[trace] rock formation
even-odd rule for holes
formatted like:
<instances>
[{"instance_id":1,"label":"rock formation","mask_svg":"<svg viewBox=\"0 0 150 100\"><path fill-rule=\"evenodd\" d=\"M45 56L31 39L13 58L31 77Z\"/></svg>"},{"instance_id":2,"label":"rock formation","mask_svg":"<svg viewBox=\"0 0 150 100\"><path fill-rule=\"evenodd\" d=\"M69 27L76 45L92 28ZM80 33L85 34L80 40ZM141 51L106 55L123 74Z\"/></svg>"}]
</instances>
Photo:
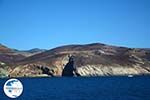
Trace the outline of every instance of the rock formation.
<instances>
[{"instance_id":1,"label":"rock formation","mask_svg":"<svg viewBox=\"0 0 150 100\"><path fill-rule=\"evenodd\" d=\"M75 67L74 60L73 56L72 55L69 59L69 61L65 66L62 72L62 76L74 76Z\"/></svg>"}]
</instances>

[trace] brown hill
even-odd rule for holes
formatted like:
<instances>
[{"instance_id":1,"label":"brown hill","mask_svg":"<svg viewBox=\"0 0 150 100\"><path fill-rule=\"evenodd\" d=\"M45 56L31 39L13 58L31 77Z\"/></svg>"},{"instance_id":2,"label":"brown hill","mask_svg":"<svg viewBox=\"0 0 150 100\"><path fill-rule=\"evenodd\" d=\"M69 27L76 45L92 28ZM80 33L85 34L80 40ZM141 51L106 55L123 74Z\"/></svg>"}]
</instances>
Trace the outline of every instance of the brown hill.
<instances>
[{"instance_id":1,"label":"brown hill","mask_svg":"<svg viewBox=\"0 0 150 100\"><path fill-rule=\"evenodd\" d=\"M10 52L11 53L12 52L11 49L1 44L0 45L0 53L9 53Z\"/></svg>"},{"instance_id":2,"label":"brown hill","mask_svg":"<svg viewBox=\"0 0 150 100\"><path fill-rule=\"evenodd\" d=\"M42 52L46 50L40 49L34 49L23 51L18 50L9 48L1 44L0 45L0 77L5 77L9 75L10 74L9 72L15 67L16 63L17 62L21 60L26 58L27 57L31 56L35 54L41 53Z\"/></svg>"},{"instance_id":3,"label":"brown hill","mask_svg":"<svg viewBox=\"0 0 150 100\"><path fill-rule=\"evenodd\" d=\"M17 62L16 67L10 71L10 76L62 76L72 76L76 75L83 76L96 76L117 75L126 75L135 74L133 75L149 74L150 72L150 49L137 49L133 48L119 47L102 44L98 43L93 43L95 44L79 45L71 45L58 47L39 54L34 55L26 58Z\"/></svg>"},{"instance_id":4,"label":"brown hill","mask_svg":"<svg viewBox=\"0 0 150 100\"><path fill-rule=\"evenodd\" d=\"M1 61L7 64L8 65L15 65L16 63L16 61L18 61L30 56L34 56L33 55L46 51L43 49L39 49L37 48L29 50L25 50L23 51L9 48L1 44L0 45L0 61Z\"/></svg>"},{"instance_id":5,"label":"brown hill","mask_svg":"<svg viewBox=\"0 0 150 100\"><path fill-rule=\"evenodd\" d=\"M20 54L14 54L16 53L12 50L14 49L11 49L1 44L0 45L0 61L8 64L8 65L15 64L16 61L19 60L26 58L22 55Z\"/></svg>"}]
</instances>

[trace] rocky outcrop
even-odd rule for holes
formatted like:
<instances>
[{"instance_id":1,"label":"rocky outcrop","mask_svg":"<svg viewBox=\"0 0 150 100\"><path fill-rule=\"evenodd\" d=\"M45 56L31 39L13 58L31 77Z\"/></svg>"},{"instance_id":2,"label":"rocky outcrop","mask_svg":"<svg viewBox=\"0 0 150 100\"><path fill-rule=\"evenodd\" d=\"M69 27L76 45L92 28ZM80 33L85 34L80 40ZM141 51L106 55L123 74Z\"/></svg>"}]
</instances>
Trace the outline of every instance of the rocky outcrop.
<instances>
[{"instance_id":1,"label":"rocky outcrop","mask_svg":"<svg viewBox=\"0 0 150 100\"><path fill-rule=\"evenodd\" d=\"M65 66L62 72L62 76L74 76L75 68L74 59L72 55L69 59L69 61Z\"/></svg>"},{"instance_id":2,"label":"rocky outcrop","mask_svg":"<svg viewBox=\"0 0 150 100\"><path fill-rule=\"evenodd\" d=\"M57 74L57 68L50 68L46 66L35 64L28 64L26 65L18 66L14 68L14 69L9 72L10 73L9 76L12 77L50 77L56 74Z\"/></svg>"},{"instance_id":3,"label":"rocky outcrop","mask_svg":"<svg viewBox=\"0 0 150 100\"><path fill-rule=\"evenodd\" d=\"M8 77L8 73L9 75L8 71L8 67L5 63L0 61L0 78L7 77Z\"/></svg>"},{"instance_id":4,"label":"rocky outcrop","mask_svg":"<svg viewBox=\"0 0 150 100\"><path fill-rule=\"evenodd\" d=\"M143 75L150 74L150 68L146 69L147 68L143 68L138 65L133 66L135 67L122 66L124 67L120 66L116 65L117 66L113 65L115 66L111 66L95 65L85 65L87 66L83 66L77 69L77 73L81 75L82 76L112 76L116 75L114 76L119 75Z\"/></svg>"}]
</instances>

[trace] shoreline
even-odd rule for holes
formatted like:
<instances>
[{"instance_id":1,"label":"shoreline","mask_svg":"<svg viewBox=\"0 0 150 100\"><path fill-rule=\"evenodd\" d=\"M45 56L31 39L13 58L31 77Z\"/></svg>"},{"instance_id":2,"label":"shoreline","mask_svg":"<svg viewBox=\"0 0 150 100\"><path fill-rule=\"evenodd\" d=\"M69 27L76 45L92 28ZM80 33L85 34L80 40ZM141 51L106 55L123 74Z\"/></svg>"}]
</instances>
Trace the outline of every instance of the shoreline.
<instances>
[{"instance_id":1,"label":"shoreline","mask_svg":"<svg viewBox=\"0 0 150 100\"><path fill-rule=\"evenodd\" d=\"M112 77L114 78L117 77L115 78L119 77L123 77L127 78L125 77L132 78L137 77L141 77L145 76L146 77L150 77L150 74L147 74L143 75L132 75L132 77L131 77L128 75L119 75L105 76L82 76L74 77L60 76L46 77L8 77L0 78L1 79L10 79L14 78L21 79L27 79L25 78L32 79L43 78L47 79L45 78L61 78L59 79L64 78L111 78Z\"/></svg>"}]
</instances>

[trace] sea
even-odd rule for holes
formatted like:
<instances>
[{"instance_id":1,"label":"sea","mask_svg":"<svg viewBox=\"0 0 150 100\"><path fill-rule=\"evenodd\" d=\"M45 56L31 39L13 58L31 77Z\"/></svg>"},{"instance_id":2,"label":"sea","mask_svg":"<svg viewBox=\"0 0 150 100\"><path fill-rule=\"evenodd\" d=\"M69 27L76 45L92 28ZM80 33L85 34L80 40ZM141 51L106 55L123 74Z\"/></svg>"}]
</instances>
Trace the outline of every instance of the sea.
<instances>
[{"instance_id":1,"label":"sea","mask_svg":"<svg viewBox=\"0 0 150 100\"><path fill-rule=\"evenodd\" d=\"M112 77L60 77L40 78L17 78L22 82L23 86L23 91L22 95L15 99L10 99L12 98L7 97L3 91L3 87L4 83L8 80L7 78L3 79L0 79L0 100L150 100L150 76L136 76L132 77L122 76L114 76Z\"/></svg>"}]
</instances>

